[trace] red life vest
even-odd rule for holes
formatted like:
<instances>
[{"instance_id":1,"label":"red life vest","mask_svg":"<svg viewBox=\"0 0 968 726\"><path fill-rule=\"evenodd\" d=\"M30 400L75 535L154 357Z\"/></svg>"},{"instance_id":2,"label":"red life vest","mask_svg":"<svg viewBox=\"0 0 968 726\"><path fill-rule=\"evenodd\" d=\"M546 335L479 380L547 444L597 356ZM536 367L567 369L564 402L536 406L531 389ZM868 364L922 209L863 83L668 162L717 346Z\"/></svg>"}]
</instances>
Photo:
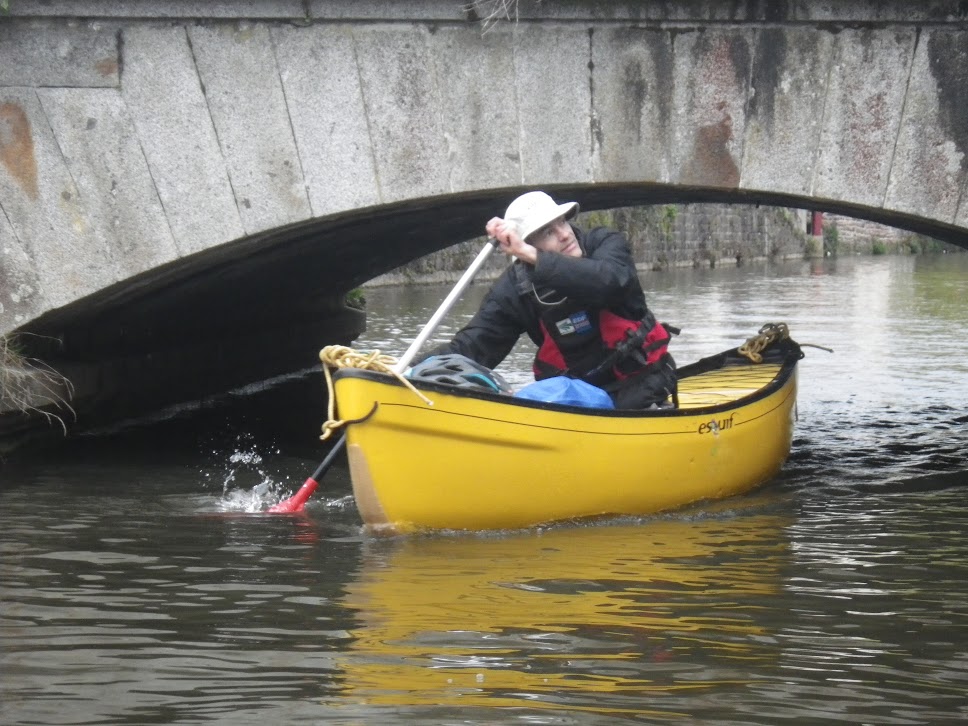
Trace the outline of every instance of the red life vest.
<instances>
[{"instance_id":1,"label":"red life vest","mask_svg":"<svg viewBox=\"0 0 968 726\"><path fill-rule=\"evenodd\" d=\"M536 380L562 375L578 378L584 378L597 385L624 379L642 372L648 366L659 361L668 352L669 332L649 311L642 320L636 321L624 318L608 310L599 311L597 315L579 307L563 304L546 307L540 311L540 325L544 338L534 360L533 369Z\"/></svg>"}]
</instances>

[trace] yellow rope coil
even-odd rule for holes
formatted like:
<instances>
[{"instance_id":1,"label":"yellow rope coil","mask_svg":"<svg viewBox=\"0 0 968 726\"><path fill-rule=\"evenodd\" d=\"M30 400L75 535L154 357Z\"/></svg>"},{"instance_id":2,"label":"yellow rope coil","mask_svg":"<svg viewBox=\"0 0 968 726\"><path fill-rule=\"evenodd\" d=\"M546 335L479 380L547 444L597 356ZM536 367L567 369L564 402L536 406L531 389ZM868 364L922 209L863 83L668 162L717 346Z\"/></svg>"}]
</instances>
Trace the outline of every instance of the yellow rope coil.
<instances>
[{"instance_id":1,"label":"yellow rope coil","mask_svg":"<svg viewBox=\"0 0 968 726\"><path fill-rule=\"evenodd\" d=\"M331 369L344 368L357 368L387 373L395 377L428 405L433 405L431 400L418 391L403 375L393 368L398 363L394 357L375 351L363 353L343 345L332 345L321 349L319 356L322 363L327 386L328 400L328 419L322 426L321 440L326 440L333 431L345 425L347 420L337 420L335 412L335 397Z\"/></svg>"},{"instance_id":2,"label":"yellow rope coil","mask_svg":"<svg viewBox=\"0 0 968 726\"><path fill-rule=\"evenodd\" d=\"M748 339L736 350L755 363L762 363L761 353L771 345L789 338L788 326L784 323L768 323L760 328L757 335Z\"/></svg>"}]
</instances>

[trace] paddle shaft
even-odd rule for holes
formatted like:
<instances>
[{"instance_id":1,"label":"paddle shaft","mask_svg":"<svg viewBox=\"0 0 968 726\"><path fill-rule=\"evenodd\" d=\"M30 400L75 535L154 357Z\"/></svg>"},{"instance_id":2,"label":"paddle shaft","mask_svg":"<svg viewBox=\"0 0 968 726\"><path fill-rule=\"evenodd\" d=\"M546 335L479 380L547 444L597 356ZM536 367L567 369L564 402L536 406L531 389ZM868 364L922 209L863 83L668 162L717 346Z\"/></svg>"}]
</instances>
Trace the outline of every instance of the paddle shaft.
<instances>
[{"instance_id":1,"label":"paddle shaft","mask_svg":"<svg viewBox=\"0 0 968 726\"><path fill-rule=\"evenodd\" d=\"M449 311L497 245L497 240L491 237L468 268L407 350L394 366L394 370L401 373L407 368L415 355L430 336L436 329L443 318Z\"/></svg>"},{"instance_id":2,"label":"paddle shaft","mask_svg":"<svg viewBox=\"0 0 968 726\"><path fill-rule=\"evenodd\" d=\"M450 310L497 245L497 240L490 238L485 246L462 276L414 341L392 368L400 374L407 368L418 351L436 329L443 318ZM306 502L318 486L319 480L331 466L338 453L344 449L346 444L346 432L344 431L316 470L293 496L271 507L267 511L273 513L285 513L302 511Z\"/></svg>"}]
</instances>

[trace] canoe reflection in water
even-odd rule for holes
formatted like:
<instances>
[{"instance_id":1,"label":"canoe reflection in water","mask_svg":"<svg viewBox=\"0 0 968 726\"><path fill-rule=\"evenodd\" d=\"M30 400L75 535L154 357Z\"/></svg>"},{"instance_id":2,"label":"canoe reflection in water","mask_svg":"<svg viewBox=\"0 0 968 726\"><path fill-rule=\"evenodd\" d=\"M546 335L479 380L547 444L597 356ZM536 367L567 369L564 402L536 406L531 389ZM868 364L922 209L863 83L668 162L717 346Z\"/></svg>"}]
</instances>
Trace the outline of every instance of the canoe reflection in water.
<instances>
[{"instance_id":1,"label":"canoe reflection in water","mask_svg":"<svg viewBox=\"0 0 968 726\"><path fill-rule=\"evenodd\" d=\"M343 683L337 705L484 708L502 707L633 714L675 713L686 705L677 698L691 699L688 712L695 715L699 694L746 686L756 665L775 659L776 647L758 615L781 592L780 575L789 558L785 518L766 514L710 516L707 508L701 520L661 519L628 525L570 527L503 537L375 539L368 542L360 574L348 585L344 606L357 612L359 626L350 633L355 640L337 658Z\"/></svg>"}]
</instances>

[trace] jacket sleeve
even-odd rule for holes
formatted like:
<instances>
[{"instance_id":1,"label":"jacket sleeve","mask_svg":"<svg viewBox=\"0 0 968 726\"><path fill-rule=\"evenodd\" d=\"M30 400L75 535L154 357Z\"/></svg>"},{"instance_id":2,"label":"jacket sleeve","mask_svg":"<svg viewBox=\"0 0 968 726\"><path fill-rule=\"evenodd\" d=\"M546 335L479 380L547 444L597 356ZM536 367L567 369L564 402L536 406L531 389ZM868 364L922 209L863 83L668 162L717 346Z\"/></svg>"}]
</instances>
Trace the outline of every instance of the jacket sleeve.
<instances>
[{"instance_id":1,"label":"jacket sleeve","mask_svg":"<svg viewBox=\"0 0 968 726\"><path fill-rule=\"evenodd\" d=\"M533 277L536 284L545 285L570 298L592 307L606 307L622 302L630 293L641 295L641 289L631 251L624 234L598 227L587 235L585 257L577 258L539 250L537 263L534 268Z\"/></svg>"},{"instance_id":2,"label":"jacket sleeve","mask_svg":"<svg viewBox=\"0 0 968 726\"><path fill-rule=\"evenodd\" d=\"M442 346L438 346L430 355L453 353L465 355L480 364L492 369L499 365L510 352L525 329L523 321L519 313L520 304L509 275L506 273L499 278L486 295L478 310L468 324L458 331L450 342Z\"/></svg>"}]
</instances>

